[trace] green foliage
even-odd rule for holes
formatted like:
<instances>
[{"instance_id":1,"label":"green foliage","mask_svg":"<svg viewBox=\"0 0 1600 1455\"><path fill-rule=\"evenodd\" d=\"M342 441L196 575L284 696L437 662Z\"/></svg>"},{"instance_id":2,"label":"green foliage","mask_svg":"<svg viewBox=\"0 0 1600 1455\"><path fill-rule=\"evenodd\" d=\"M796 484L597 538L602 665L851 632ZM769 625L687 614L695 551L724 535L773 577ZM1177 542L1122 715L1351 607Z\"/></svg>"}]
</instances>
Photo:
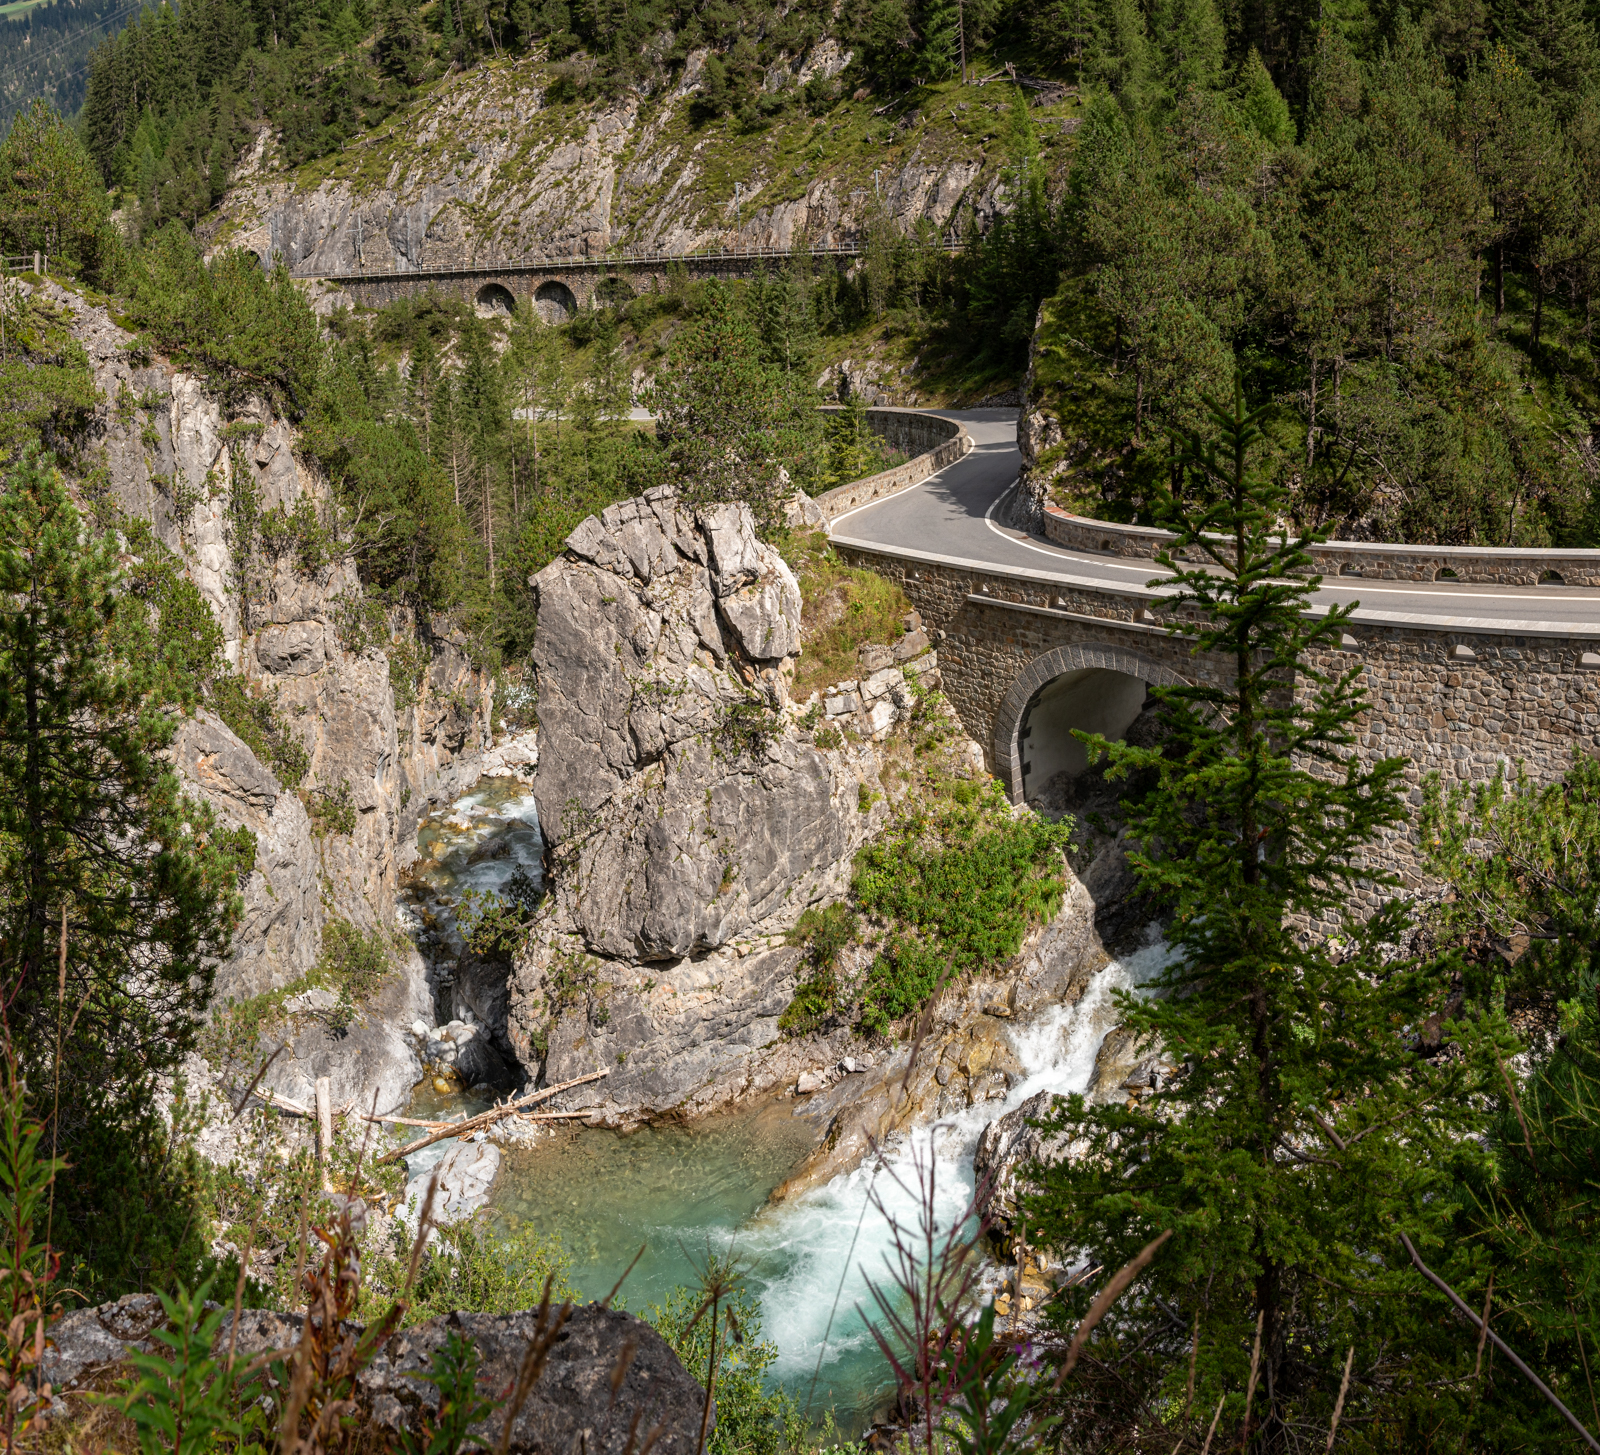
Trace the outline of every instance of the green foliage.
<instances>
[{"instance_id":1,"label":"green foliage","mask_svg":"<svg viewBox=\"0 0 1600 1455\"><path fill-rule=\"evenodd\" d=\"M349 921L335 918L324 925L322 950L313 976L315 980L336 990L339 998L329 1016L329 1024L336 1030L347 1029L359 1008L373 1000L392 972L391 950L380 930L364 932Z\"/></svg>"},{"instance_id":2,"label":"green foliage","mask_svg":"<svg viewBox=\"0 0 1600 1455\"><path fill-rule=\"evenodd\" d=\"M819 908L814 906L806 909L786 936L787 944L805 947L809 974L798 984L793 998L779 1018L779 1028L786 1033L804 1035L817 1028L837 1007L839 992L836 965L841 951L859 936L858 918L847 904L838 903Z\"/></svg>"},{"instance_id":3,"label":"green foliage","mask_svg":"<svg viewBox=\"0 0 1600 1455\"><path fill-rule=\"evenodd\" d=\"M797 664L791 692L802 700L813 691L857 675L859 647L869 643L890 643L904 634L904 620L911 607L900 586L877 573L845 565L831 549L825 532L818 531L783 537L780 548L800 583L805 650Z\"/></svg>"},{"instance_id":4,"label":"green foliage","mask_svg":"<svg viewBox=\"0 0 1600 1455\"><path fill-rule=\"evenodd\" d=\"M956 799L912 805L856 857L852 894L861 911L887 918L893 926L866 978L861 997L861 1024L883 1034L892 1022L916 1011L940 987L964 976L989 970L1015 955L1027 929L1053 915L1064 891L1062 854L1070 838L1071 823L1051 823L1032 816L1014 817L999 784L991 783L964 803Z\"/></svg>"},{"instance_id":5,"label":"green foliage","mask_svg":"<svg viewBox=\"0 0 1600 1455\"><path fill-rule=\"evenodd\" d=\"M334 543L333 534L319 516L316 504L308 496L300 496L291 512L278 504L260 516L257 525L260 544L267 555L276 558L293 555L299 570L313 575L332 559Z\"/></svg>"},{"instance_id":6,"label":"green foliage","mask_svg":"<svg viewBox=\"0 0 1600 1455\"><path fill-rule=\"evenodd\" d=\"M1451 888L1434 917L1440 938L1459 947L1468 1010L1500 998L1545 1022L1527 1050L1525 1075L1504 1064L1490 1088L1497 1104L1488 1126L1490 1156L1468 1165L1455 1195L1460 1240L1445 1252L1445 1276L1466 1297L1476 1299L1493 1271L1493 1303L1501 1330L1513 1329L1519 1349L1558 1390L1573 1396L1592 1378L1600 1269L1597 1265L1592 1170L1600 1153L1600 970L1595 959L1600 940L1600 763L1578 752L1564 781L1539 787L1521 773L1445 793L1436 778L1428 783L1420 833L1430 871ZM1529 1390L1496 1388L1489 1399L1475 1393L1465 1414L1466 1434L1485 1449L1524 1448L1565 1439L1554 1413Z\"/></svg>"},{"instance_id":7,"label":"green foliage","mask_svg":"<svg viewBox=\"0 0 1600 1455\"><path fill-rule=\"evenodd\" d=\"M827 415L823 428L823 460L811 487L818 493L877 473L903 461L905 456L899 452L889 450L881 438L871 428L866 417L867 407L860 393L853 393L843 409Z\"/></svg>"},{"instance_id":8,"label":"green foliage","mask_svg":"<svg viewBox=\"0 0 1600 1455\"><path fill-rule=\"evenodd\" d=\"M124 253L97 170L76 129L41 99L15 118L0 147L0 253L41 251L52 255L51 271L78 272L101 288L110 285L118 271Z\"/></svg>"},{"instance_id":9,"label":"green foliage","mask_svg":"<svg viewBox=\"0 0 1600 1455\"><path fill-rule=\"evenodd\" d=\"M126 603L119 603L116 631L120 649L127 657L158 661L166 670L169 691L189 707L221 671L223 634L209 606L179 561L156 536L143 518L127 517L117 523L133 561L128 571Z\"/></svg>"},{"instance_id":10,"label":"green foliage","mask_svg":"<svg viewBox=\"0 0 1600 1455\"><path fill-rule=\"evenodd\" d=\"M1179 538L1156 562L1175 590L1170 631L1234 664L1232 681L1158 690L1166 741L1146 748L1086 737L1093 753L1109 755L1112 775L1147 775L1130 813L1129 862L1166 917L1171 957L1144 997L1123 997L1122 1020L1148 1054L1163 1053L1171 1068L1148 1094L1092 1108L1076 1095L1050 1124L1082 1142L1082 1154L1035 1173L1041 1192L1026 1202L1029 1232L1064 1248L1090 1246L1112 1267L1166 1228L1176 1233L1144 1278L1158 1304L1122 1299L1099 1335L1165 1399L1183 1399L1187 1348L1199 1320L1195 1411L1224 1402L1229 1427L1245 1423L1241 1388L1259 1326L1260 1375L1247 1439L1277 1449L1289 1420L1326 1425L1338 1393L1342 1351L1356 1345L1355 1370L1371 1370L1379 1347L1407 1346L1408 1370L1380 1386L1358 1372L1347 1413L1373 1399L1402 1429L1437 1413L1433 1336L1406 1310L1418 1284L1396 1249L1397 1226L1431 1242L1449 1232L1448 1190L1475 1159L1488 1054L1506 1030L1496 1015L1452 1026L1445 967L1403 953L1404 903L1386 898L1369 914L1356 887L1388 896L1399 881L1369 864L1367 848L1403 818L1404 760L1363 763L1356 755L1356 726L1366 709L1359 666L1337 675L1311 665L1341 630L1349 608L1308 615L1308 539L1281 530L1283 492L1258 470L1261 419L1237 394L1172 460L1164 512ZM1068 1429L1130 1418L1131 1408L1103 1383L1072 1401ZM1431 1013L1456 1041L1451 1055L1438 1056L1412 1028ZM1176 1308L1181 1323L1155 1329L1156 1307Z\"/></svg>"},{"instance_id":11,"label":"green foliage","mask_svg":"<svg viewBox=\"0 0 1600 1455\"><path fill-rule=\"evenodd\" d=\"M780 528L785 488L780 470L797 483L806 480L817 422L805 383L797 376L762 361L760 341L732 292L718 282L708 286L702 313L677 335L656 386L657 436L664 444L669 477L687 504L700 507L738 500L749 504L762 534L768 535Z\"/></svg>"},{"instance_id":12,"label":"green foliage","mask_svg":"<svg viewBox=\"0 0 1600 1455\"><path fill-rule=\"evenodd\" d=\"M25 1088L18 1077L15 1062L7 1057L5 1086L0 1087L0 1227L3 1231L0 1264L6 1280L5 1329L0 1350L0 1434L12 1449L41 1426L48 1411L36 1384L45 1347L46 1302L60 1262L50 1245L49 1200L52 1184L65 1163L40 1154L44 1127L30 1116ZM37 1237L42 1213L46 1223L44 1239Z\"/></svg>"},{"instance_id":13,"label":"green foliage","mask_svg":"<svg viewBox=\"0 0 1600 1455\"><path fill-rule=\"evenodd\" d=\"M352 792L348 783L339 783L331 789L312 788L306 796L313 836L321 839L331 834L348 837L354 834L357 820L357 812Z\"/></svg>"},{"instance_id":14,"label":"green foliage","mask_svg":"<svg viewBox=\"0 0 1600 1455\"><path fill-rule=\"evenodd\" d=\"M123 655L107 627L117 616L122 579L115 541L89 535L52 466L29 457L0 486L0 845L0 962L6 980L10 1042L31 1084L49 1084L59 1036L62 1091L60 1147L75 1169L57 1191L57 1216L69 1249L98 1217L81 1146L109 1130L137 1142L149 1129L144 1117L155 1076L171 1070L193 1045L216 963L225 956L240 913L237 860L208 808L185 797L165 755L174 735L176 699L164 664L145 655ZM66 966L57 968L62 916L68 921ZM136 1201L146 1190L134 1185L116 1195Z\"/></svg>"},{"instance_id":15,"label":"green foliage","mask_svg":"<svg viewBox=\"0 0 1600 1455\"><path fill-rule=\"evenodd\" d=\"M457 926L470 951L485 959L507 963L521 946L543 894L520 864L508 879L503 895L488 891L466 890L456 913Z\"/></svg>"},{"instance_id":16,"label":"green foliage","mask_svg":"<svg viewBox=\"0 0 1600 1455\"><path fill-rule=\"evenodd\" d=\"M742 1286L725 1294L714 1317L700 1308L706 1297L700 1289L679 1287L662 1304L649 1306L643 1316L663 1337L686 1368L703 1386L712 1367L712 1337L716 1325L715 1391L716 1422L707 1446L708 1455L776 1455L805 1448L807 1423L794 1398L781 1390L767 1390L763 1376L779 1356L777 1346L763 1337L758 1303Z\"/></svg>"},{"instance_id":17,"label":"green foliage","mask_svg":"<svg viewBox=\"0 0 1600 1455\"><path fill-rule=\"evenodd\" d=\"M11 462L29 450L45 446L67 454L81 443L99 398L85 349L66 327L67 320L56 306L35 294L25 297L10 286L0 288L0 461Z\"/></svg>"},{"instance_id":18,"label":"green foliage","mask_svg":"<svg viewBox=\"0 0 1600 1455\"><path fill-rule=\"evenodd\" d=\"M324 352L315 315L281 263L270 273L264 273L254 255L240 250L225 251L206 264L198 246L181 225L173 222L154 235L140 251L132 272L129 317L154 345L180 365L202 375L231 403L263 392L277 408L296 418L304 414L315 395Z\"/></svg>"},{"instance_id":19,"label":"green foliage","mask_svg":"<svg viewBox=\"0 0 1600 1455\"><path fill-rule=\"evenodd\" d=\"M1600 979L1595 957L1600 944L1591 933L1600 892L1600 761L1577 751L1564 779L1540 787L1519 766L1513 777L1502 768L1488 782L1445 789L1437 773L1426 779L1419 833L1429 872L1455 890L1435 913L1440 930L1447 939L1504 948L1515 957L1510 971L1496 953L1494 978L1509 976L1515 992L1549 992L1576 1002L1592 999ZM1486 999L1493 987L1479 976L1471 988Z\"/></svg>"},{"instance_id":20,"label":"green foliage","mask_svg":"<svg viewBox=\"0 0 1600 1455\"><path fill-rule=\"evenodd\" d=\"M571 1261L558 1236L544 1234L525 1221L494 1218L485 1211L471 1219L440 1226L421 1263L405 1319L407 1326L462 1309L499 1314L521 1312L537 1307L548 1289L554 1303L577 1297L566 1280ZM404 1283L411 1250L407 1229L396 1223L391 1244L368 1257L369 1299L396 1297Z\"/></svg>"},{"instance_id":21,"label":"green foliage","mask_svg":"<svg viewBox=\"0 0 1600 1455\"><path fill-rule=\"evenodd\" d=\"M284 722L276 706L276 687L269 694L263 687L232 674L223 674L212 682L211 702L218 715L261 761L269 765L284 786L293 789L301 783L310 769L309 753L289 725Z\"/></svg>"},{"instance_id":22,"label":"green foliage","mask_svg":"<svg viewBox=\"0 0 1600 1455\"><path fill-rule=\"evenodd\" d=\"M401 1444L407 1455L456 1455L466 1444L487 1449L487 1441L468 1433L469 1427L493 1414L503 1402L480 1395L477 1385L479 1358L477 1347L456 1330L450 1329L443 1344L433 1352L429 1371L417 1377L435 1386L438 1392L437 1411L425 1407L420 1416L421 1431L401 1430Z\"/></svg>"},{"instance_id":23,"label":"green foliage","mask_svg":"<svg viewBox=\"0 0 1600 1455\"><path fill-rule=\"evenodd\" d=\"M240 1437L243 1428L230 1412L233 1378L225 1359L214 1354L226 1310L205 1311L211 1288L209 1281L190 1294L180 1282L175 1296L159 1293L168 1326L155 1328L150 1336L172 1353L130 1354L127 1361L141 1375L119 1381L120 1395L104 1400L129 1417L137 1429L140 1449L146 1455L203 1455L221 1439Z\"/></svg>"},{"instance_id":24,"label":"green foliage","mask_svg":"<svg viewBox=\"0 0 1600 1455\"><path fill-rule=\"evenodd\" d=\"M1252 47L1241 73L1239 109L1242 118L1262 140L1276 146L1292 145L1295 139L1295 130L1288 106L1274 84L1256 49Z\"/></svg>"},{"instance_id":25,"label":"green foliage","mask_svg":"<svg viewBox=\"0 0 1600 1455\"><path fill-rule=\"evenodd\" d=\"M323 927L321 953L310 972L268 992L214 1006L199 1040L199 1050L218 1071L251 1073L268 1051L267 1039L282 1034L289 1025L288 1003L311 989L334 990L336 1003L319 1017L336 1034L346 1033L361 1011L376 997L392 974L392 956L389 944L380 930L364 931L345 919L330 918Z\"/></svg>"}]
</instances>

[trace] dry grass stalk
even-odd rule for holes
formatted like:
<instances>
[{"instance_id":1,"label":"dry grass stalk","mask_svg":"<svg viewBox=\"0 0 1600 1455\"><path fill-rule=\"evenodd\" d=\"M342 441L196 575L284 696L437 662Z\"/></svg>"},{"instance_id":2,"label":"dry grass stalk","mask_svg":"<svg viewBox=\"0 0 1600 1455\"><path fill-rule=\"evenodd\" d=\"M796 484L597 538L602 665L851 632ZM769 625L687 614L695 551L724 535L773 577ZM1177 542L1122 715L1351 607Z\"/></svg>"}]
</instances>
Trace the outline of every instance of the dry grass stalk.
<instances>
[{"instance_id":1,"label":"dry grass stalk","mask_svg":"<svg viewBox=\"0 0 1600 1455\"><path fill-rule=\"evenodd\" d=\"M1496 1347L1563 1417L1588 1448L1600 1455L1600 1441L1587 1429L1539 1376L1482 1320L1473 1312L1450 1286L1424 1263L1408 1236L1402 1232L1399 1236L1414 1265L1425 1278L1443 1293L1468 1321L1479 1328Z\"/></svg>"},{"instance_id":2,"label":"dry grass stalk","mask_svg":"<svg viewBox=\"0 0 1600 1455\"><path fill-rule=\"evenodd\" d=\"M1253 1399L1260 1371L1260 1358L1265 1309L1261 1309L1258 1314L1247 1389L1244 1416L1239 1447L1241 1451L1245 1449L1250 1436Z\"/></svg>"},{"instance_id":3,"label":"dry grass stalk","mask_svg":"<svg viewBox=\"0 0 1600 1455\"><path fill-rule=\"evenodd\" d=\"M1355 1348L1353 1344L1348 1350L1339 1392L1333 1413L1325 1452L1333 1451L1338 1426L1342 1413L1349 1386L1352 1371Z\"/></svg>"},{"instance_id":4,"label":"dry grass stalk","mask_svg":"<svg viewBox=\"0 0 1600 1455\"><path fill-rule=\"evenodd\" d=\"M1205 1441L1202 1448L1201 1455L1209 1455L1211 1446L1223 1409L1226 1397L1226 1391L1219 1398Z\"/></svg>"},{"instance_id":5,"label":"dry grass stalk","mask_svg":"<svg viewBox=\"0 0 1600 1455\"><path fill-rule=\"evenodd\" d=\"M550 1303L553 1275L547 1278L537 1313L535 1331L523 1355L511 1397L506 1406L503 1428L496 1449L496 1455L508 1455L515 1423L534 1385L542 1374L552 1348L573 1311L573 1305L569 1299L552 1313Z\"/></svg>"},{"instance_id":6,"label":"dry grass stalk","mask_svg":"<svg viewBox=\"0 0 1600 1455\"><path fill-rule=\"evenodd\" d=\"M1158 1250L1173 1235L1173 1230L1168 1228L1149 1243L1110 1280L1097 1296L1075 1333L1066 1357L1054 1383L1054 1388L1059 1389L1068 1375L1072 1372L1091 1333L1132 1281L1151 1261Z\"/></svg>"}]
</instances>

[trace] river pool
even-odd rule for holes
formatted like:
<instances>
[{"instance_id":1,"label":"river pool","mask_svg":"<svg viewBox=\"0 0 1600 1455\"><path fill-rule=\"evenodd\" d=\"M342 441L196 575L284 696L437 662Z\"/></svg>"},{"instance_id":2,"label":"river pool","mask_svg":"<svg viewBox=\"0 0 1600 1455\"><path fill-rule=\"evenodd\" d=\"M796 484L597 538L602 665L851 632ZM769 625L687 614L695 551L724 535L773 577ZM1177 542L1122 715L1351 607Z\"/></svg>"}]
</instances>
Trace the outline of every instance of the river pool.
<instances>
[{"instance_id":1,"label":"river pool","mask_svg":"<svg viewBox=\"0 0 1600 1455\"><path fill-rule=\"evenodd\" d=\"M896 1223L909 1233L919 1228L921 1174L932 1168L937 1223L946 1233L962 1219L973 1190L972 1156L984 1125L1042 1090L1069 1092L1086 1089L1102 1038L1119 1020L1114 992L1137 987L1161 969L1166 951L1159 942L1100 971L1076 1005L1054 1007L1009 1031L1025 1073L1003 1101L989 1101L891 1140L883 1154L801 1196L773 1205L768 1198L811 1149L813 1132L784 1100L697 1122L691 1127L663 1126L626 1134L586 1128L567 1129L535 1148L507 1151L492 1200L496 1209L559 1235L572 1259L571 1281L586 1298L604 1297L642 1246L644 1253L623 1287L626 1305L639 1312L693 1278L709 1252L735 1258L762 1311L763 1335L780 1350L770 1376L796 1396L814 1420L831 1408L842 1431L853 1434L880 1414L891 1395L887 1366L866 1324L871 1282L885 1283ZM538 842L531 797L500 784L480 787L424 828L433 904L448 907L463 886L497 888ZM432 931L447 939L450 927L440 918Z\"/></svg>"}]
</instances>

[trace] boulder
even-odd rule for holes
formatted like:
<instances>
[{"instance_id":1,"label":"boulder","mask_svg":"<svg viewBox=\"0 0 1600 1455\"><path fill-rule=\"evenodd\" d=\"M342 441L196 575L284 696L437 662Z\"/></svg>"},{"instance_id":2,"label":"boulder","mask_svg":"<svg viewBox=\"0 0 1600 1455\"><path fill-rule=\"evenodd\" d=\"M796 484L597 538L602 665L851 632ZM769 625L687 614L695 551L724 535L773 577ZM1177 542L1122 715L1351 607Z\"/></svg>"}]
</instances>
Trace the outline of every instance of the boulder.
<instances>
[{"instance_id":1,"label":"boulder","mask_svg":"<svg viewBox=\"0 0 1600 1455\"><path fill-rule=\"evenodd\" d=\"M1019 1211L1019 1195L1026 1187L1018 1180L1022 1169L1031 1162L1053 1162L1066 1153L1070 1142L1064 1133L1046 1134L1036 1123L1050 1114L1055 1096L1045 1090L985 1127L974 1154L974 1176L982 1197L981 1212L988 1218L992 1235L1004 1241L1016 1227Z\"/></svg>"},{"instance_id":2,"label":"boulder","mask_svg":"<svg viewBox=\"0 0 1600 1455\"><path fill-rule=\"evenodd\" d=\"M660 1335L635 1315L593 1304L574 1308L550 1349L547 1362L517 1414L508 1448L515 1455L544 1455L581 1448L593 1455L619 1455L638 1448L646 1432L663 1427L654 1449L669 1455L695 1455L705 1394ZM498 1399L515 1387L523 1358L540 1325L537 1312L500 1315L463 1312L438 1317L392 1337L357 1379L356 1401L361 1420L390 1435L421 1434L425 1422L437 1419L440 1390L422 1378L452 1331L470 1341L479 1355L478 1387ZM104 1390L125 1372L128 1355L162 1352L152 1334L166 1322L158 1297L139 1293L110 1304L66 1314L53 1324L42 1371L58 1396L84 1390ZM301 1337L302 1315L247 1309L240 1317L235 1353L248 1361L267 1351L292 1347ZM469 1432L487 1446L497 1445L505 1424L499 1408ZM229 1315L218 1333L218 1348L225 1351L233 1328Z\"/></svg>"}]
</instances>

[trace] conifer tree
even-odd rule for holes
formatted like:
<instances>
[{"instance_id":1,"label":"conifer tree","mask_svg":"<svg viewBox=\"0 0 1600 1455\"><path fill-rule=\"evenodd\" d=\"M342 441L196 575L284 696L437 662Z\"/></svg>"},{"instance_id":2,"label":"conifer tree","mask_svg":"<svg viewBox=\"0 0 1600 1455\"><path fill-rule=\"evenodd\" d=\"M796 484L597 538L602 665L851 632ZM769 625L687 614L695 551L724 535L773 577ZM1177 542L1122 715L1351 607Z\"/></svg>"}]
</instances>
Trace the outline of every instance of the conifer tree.
<instances>
[{"instance_id":1,"label":"conifer tree","mask_svg":"<svg viewBox=\"0 0 1600 1455\"><path fill-rule=\"evenodd\" d=\"M238 878L254 860L253 841L220 830L208 808L184 796L166 758L186 687L151 634L147 601L126 592L115 538L92 539L51 464L31 456L15 467L0 489L0 968L4 1037L36 1092L59 1074L60 1104L56 1143L74 1166L58 1192L58 1224L87 1281L106 1275L110 1229L131 1227L127 1201L162 1196L153 1185L119 1185L104 1157L111 1156L134 1177L139 1147L162 1135L152 1112L153 1081L191 1050L217 962L226 952L239 915ZM121 1262L170 1250L120 1247Z\"/></svg>"},{"instance_id":2,"label":"conifer tree","mask_svg":"<svg viewBox=\"0 0 1600 1455\"><path fill-rule=\"evenodd\" d=\"M1042 1191L1027 1204L1030 1236L1117 1266L1165 1228L1177 1233L1150 1270L1150 1300L1119 1303L1109 1335L1141 1362L1170 1408L1183 1407L1191 1349L1198 1351L1192 1410L1223 1409L1231 1449L1293 1449L1295 1422L1327 1423L1348 1347L1357 1346L1356 1369L1371 1369L1414 1283L1395 1229L1424 1240L1449 1214L1440 1197L1476 1117L1469 1100L1475 1057L1429 1061L1417 1035L1401 1033L1445 1005L1443 976L1402 953L1403 909L1390 899L1366 915L1361 898L1390 892L1398 881L1366 862L1372 844L1404 819L1402 759L1363 763L1355 753L1362 665L1337 651L1352 606L1310 613L1309 538L1281 535L1282 490L1257 470L1263 411L1248 411L1238 390L1230 408L1209 403L1214 443L1194 435L1175 457L1164 511L1178 538L1160 561L1173 592L1162 605L1170 627L1225 679L1160 690L1167 740L1152 749L1088 740L1122 774L1144 782L1130 816L1133 868L1167 915L1170 959L1144 999L1128 998L1124 1018L1149 1055L1160 1051L1172 1069L1152 1094L1092 1108L1075 1096L1055 1123L1072 1137L1075 1155L1040 1173Z\"/></svg>"},{"instance_id":3,"label":"conifer tree","mask_svg":"<svg viewBox=\"0 0 1600 1455\"><path fill-rule=\"evenodd\" d=\"M1287 103L1277 89L1258 52L1252 48L1240 73L1240 111L1250 126L1267 142L1280 146L1292 144L1295 138L1295 130Z\"/></svg>"}]
</instances>

